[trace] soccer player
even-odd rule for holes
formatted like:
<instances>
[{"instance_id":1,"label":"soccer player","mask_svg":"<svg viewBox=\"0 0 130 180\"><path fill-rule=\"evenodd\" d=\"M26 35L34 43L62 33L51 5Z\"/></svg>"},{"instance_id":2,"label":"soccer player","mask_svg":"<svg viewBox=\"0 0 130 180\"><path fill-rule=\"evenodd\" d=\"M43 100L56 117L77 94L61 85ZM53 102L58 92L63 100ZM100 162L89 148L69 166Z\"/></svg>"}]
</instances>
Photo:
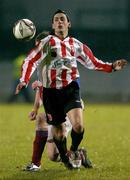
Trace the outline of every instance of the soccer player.
<instances>
[{"instance_id":1,"label":"soccer player","mask_svg":"<svg viewBox=\"0 0 130 180\"><path fill-rule=\"evenodd\" d=\"M81 42L75 38L69 36L69 29L71 26L70 18L65 12L61 10L57 10L52 17L52 28L53 32L45 38L32 50L30 54L26 57L22 66L22 74L20 79L20 83L16 86L16 93L17 95L22 88L27 86L33 73L38 66L39 70L39 78L42 83L44 88L43 99L44 108L46 113L47 122L53 126L53 138L56 145L59 151L62 161L67 168L71 169L73 168L71 164L67 155L66 138L64 135L64 128L63 124L67 115L72 125L71 137L72 139L71 151L76 152L83 138L84 130L82 114L82 108L80 98L80 91L79 74L77 65L77 61L89 69L108 72L112 72L117 70L121 70L127 63L125 59L118 60L112 63L104 62L95 57L89 47Z\"/></svg>"},{"instance_id":2,"label":"soccer player","mask_svg":"<svg viewBox=\"0 0 130 180\"><path fill-rule=\"evenodd\" d=\"M53 140L52 129L52 125L48 125L46 121L46 118L45 113L38 113L39 106L42 104L42 93L43 89L42 85L40 81L35 81L32 85L32 89L34 89L36 90L34 106L33 110L29 113L29 116L30 120L36 120L36 131L35 138L33 144L33 149L32 160L30 164L26 166L23 170L28 171L39 171L41 167L41 159L45 144L47 145L47 149L48 155L50 160L58 162L60 159L59 152ZM83 147L76 152L76 161L73 161L74 157L75 158L73 154L69 151L68 150L68 155L71 160L71 162L75 168L79 168L81 165L81 164L86 168L92 168L92 165L88 157L85 149ZM46 37L49 33L48 31L44 31L37 35L37 36L35 39L35 44L37 45L41 40L42 39ZM72 126L68 118L69 117L66 117L65 126L65 134L66 138L69 132L72 128ZM84 110L84 104L81 98L82 107Z\"/></svg>"},{"instance_id":3,"label":"soccer player","mask_svg":"<svg viewBox=\"0 0 130 180\"><path fill-rule=\"evenodd\" d=\"M14 92L15 94L15 90L16 86L19 82L20 71L19 70L22 64L25 57L26 57L25 54L20 54L19 56L15 58L12 64L13 64L13 82L12 91L10 96L8 100L9 103L17 102L18 99L17 98L19 97L15 96ZM32 102L32 97L31 99L29 88L25 88L21 93L20 95L21 95L24 101L30 103Z\"/></svg>"}]
</instances>

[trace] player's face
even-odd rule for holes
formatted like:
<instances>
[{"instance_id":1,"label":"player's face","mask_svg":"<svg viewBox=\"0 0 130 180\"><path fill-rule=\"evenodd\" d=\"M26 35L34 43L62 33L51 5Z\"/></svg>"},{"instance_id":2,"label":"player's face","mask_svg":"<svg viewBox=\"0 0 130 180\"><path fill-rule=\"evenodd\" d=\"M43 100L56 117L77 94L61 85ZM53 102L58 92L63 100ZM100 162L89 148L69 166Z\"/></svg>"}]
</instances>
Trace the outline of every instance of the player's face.
<instances>
[{"instance_id":1,"label":"player's face","mask_svg":"<svg viewBox=\"0 0 130 180\"><path fill-rule=\"evenodd\" d=\"M64 33L68 35L68 29L70 26L70 22L68 22L66 15L62 13L59 13L55 15L53 19L52 27L54 30L56 35L58 35L60 33Z\"/></svg>"}]
</instances>

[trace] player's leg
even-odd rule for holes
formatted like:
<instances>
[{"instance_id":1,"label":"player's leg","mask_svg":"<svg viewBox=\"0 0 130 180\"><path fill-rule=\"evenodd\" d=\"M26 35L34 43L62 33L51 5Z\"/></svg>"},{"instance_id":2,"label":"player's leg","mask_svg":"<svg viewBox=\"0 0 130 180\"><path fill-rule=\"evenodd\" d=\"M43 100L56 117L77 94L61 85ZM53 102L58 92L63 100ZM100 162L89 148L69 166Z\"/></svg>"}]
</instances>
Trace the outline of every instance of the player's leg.
<instances>
[{"instance_id":1,"label":"player's leg","mask_svg":"<svg viewBox=\"0 0 130 180\"><path fill-rule=\"evenodd\" d=\"M61 161L60 155L58 150L54 142L53 138L52 129L52 125L48 125L48 136L46 145L47 149L48 156L51 161L53 161L57 162ZM72 126L68 118L66 116L66 121L64 122L65 128L65 135L67 139L67 137L69 132L71 131L72 127Z\"/></svg>"},{"instance_id":2,"label":"player's leg","mask_svg":"<svg viewBox=\"0 0 130 180\"><path fill-rule=\"evenodd\" d=\"M52 125L48 125L48 136L46 145L47 149L48 156L51 161L59 162L61 160L59 152L54 142L53 138L52 129Z\"/></svg>"},{"instance_id":3,"label":"player's leg","mask_svg":"<svg viewBox=\"0 0 130 180\"><path fill-rule=\"evenodd\" d=\"M55 126L54 125L52 129L53 131L53 138L56 145L60 154L61 159L64 164L68 169L72 169L73 167L69 160L69 157L67 155L67 140L65 134L65 126L63 122L62 124Z\"/></svg>"},{"instance_id":4,"label":"player's leg","mask_svg":"<svg viewBox=\"0 0 130 180\"><path fill-rule=\"evenodd\" d=\"M68 101L65 108L65 112L67 113L67 117L68 117L72 125L71 137L72 141L71 147L70 149L74 154L77 154L78 148L83 138L84 133L83 118L83 109L81 100L80 95L80 90L78 84L76 82L72 82L68 88L68 94L70 91L70 94L68 98ZM74 156L76 157L78 155Z\"/></svg>"},{"instance_id":5,"label":"player's leg","mask_svg":"<svg viewBox=\"0 0 130 180\"><path fill-rule=\"evenodd\" d=\"M49 141L48 140L46 144L48 156L51 161L59 162L61 160L59 152L53 140L51 142Z\"/></svg>"},{"instance_id":6,"label":"player's leg","mask_svg":"<svg viewBox=\"0 0 130 180\"><path fill-rule=\"evenodd\" d=\"M53 138L52 129L52 125L48 125L48 136L46 145L47 149L48 156L51 161L53 161L57 162L61 161L60 155L58 150L54 142ZM66 117L66 121L64 122L65 128L65 135L67 139L67 137L69 132L71 131L72 127L72 126L68 118L69 117Z\"/></svg>"},{"instance_id":7,"label":"player's leg","mask_svg":"<svg viewBox=\"0 0 130 180\"><path fill-rule=\"evenodd\" d=\"M70 110L67 114L67 115L72 125L71 137L72 139L72 144L70 149L73 151L76 151L83 138L84 130L83 125L82 110L81 108L77 108Z\"/></svg>"},{"instance_id":8,"label":"player's leg","mask_svg":"<svg viewBox=\"0 0 130 180\"><path fill-rule=\"evenodd\" d=\"M48 124L51 124L53 128L52 127L53 139L57 147L61 157L62 161L65 165L67 167L71 169L72 167L72 165L70 165L69 159L67 156L67 147L66 143L65 129L64 122L66 121L65 116L66 118L66 114L64 110L64 100L66 100L66 98L64 96L64 92L63 90L59 90L55 89L44 88L43 99L44 106L46 114Z\"/></svg>"},{"instance_id":9,"label":"player's leg","mask_svg":"<svg viewBox=\"0 0 130 180\"><path fill-rule=\"evenodd\" d=\"M88 157L87 152L85 149L86 148L80 148L79 151L78 148L78 147L83 138L84 129L83 126L83 120L82 109L78 108L74 109L68 112L68 116L70 121L71 121L72 127L71 136L72 140L72 144L70 148L70 150L76 152L78 150L78 151L82 161L82 165L86 168L92 168L92 164Z\"/></svg>"},{"instance_id":10,"label":"player's leg","mask_svg":"<svg viewBox=\"0 0 130 180\"><path fill-rule=\"evenodd\" d=\"M30 171L38 171L40 169L42 154L47 140L48 134L48 126L46 122L46 117L44 113L41 113L37 115L36 120L36 130L35 137L33 143L33 148L32 159L31 164L28 165L25 169L25 170Z\"/></svg>"},{"instance_id":11,"label":"player's leg","mask_svg":"<svg viewBox=\"0 0 130 180\"><path fill-rule=\"evenodd\" d=\"M44 148L47 140L48 134L48 128L47 126L45 114L41 113L37 115L36 120L36 132L35 139L33 143L33 150L32 161L35 165L40 166L41 162L41 159Z\"/></svg>"},{"instance_id":12,"label":"player's leg","mask_svg":"<svg viewBox=\"0 0 130 180\"><path fill-rule=\"evenodd\" d=\"M53 139L57 147L60 154L61 158L63 162L66 161L66 155L67 151L66 140L64 127L64 123L61 124L56 126L53 125L52 128Z\"/></svg>"}]
</instances>

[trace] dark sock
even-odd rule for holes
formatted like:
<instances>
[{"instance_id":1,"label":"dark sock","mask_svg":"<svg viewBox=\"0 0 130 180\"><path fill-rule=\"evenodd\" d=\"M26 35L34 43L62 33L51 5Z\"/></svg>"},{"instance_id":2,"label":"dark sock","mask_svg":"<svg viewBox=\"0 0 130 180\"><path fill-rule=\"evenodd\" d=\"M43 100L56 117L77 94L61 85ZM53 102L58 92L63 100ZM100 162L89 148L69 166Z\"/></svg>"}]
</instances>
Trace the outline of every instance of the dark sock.
<instances>
[{"instance_id":1,"label":"dark sock","mask_svg":"<svg viewBox=\"0 0 130 180\"><path fill-rule=\"evenodd\" d=\"M56 145L59 151L62 161L62 162L66 162L65 163L69 161L69 160L66 154L67 154L67 148L66 141L66 137L62 140L58 140L54 138L53 138Z\"/></svg>"},{"instance_id":2,"label":"dark sock","mask_svg":"<svg viewBox=\"0 0 130 180\"><path fill-rule=\"evenodd\" d=\"M33 163L38 166L40 166L41 162L42 155L47 139L48 135L48 131L36 131L35 139L33 143L33 150L32 159L32 163Z\"/></svg>"},{"instance_id":3,"label":"dark sock","mask_svg":"<svg viewBox=\"0 0 130 180\"><path fill-rule=\"evenodd\" d=\"M77 150L79 145L83 138L84 131L84 129L82 133L78 133L76 132L72 129L71 133L72 143L70 150L75 151Z\"/></svg>"}]
</instances>

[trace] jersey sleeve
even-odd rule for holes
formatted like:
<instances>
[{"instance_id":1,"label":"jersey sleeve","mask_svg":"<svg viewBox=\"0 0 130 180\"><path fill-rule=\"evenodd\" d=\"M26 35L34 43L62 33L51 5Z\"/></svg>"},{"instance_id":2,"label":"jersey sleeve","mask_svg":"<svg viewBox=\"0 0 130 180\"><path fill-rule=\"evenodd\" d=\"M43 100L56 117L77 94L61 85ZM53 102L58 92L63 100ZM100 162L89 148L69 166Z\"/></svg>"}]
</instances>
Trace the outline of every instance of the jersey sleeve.
<instances>
[{"instance_id":1,"label":"jersey sleeve","mask_svg":"<svg viewBox=\"0 0 130 180\"><path fill-rule=\"evenodd\" d=\"M91 50L87 45L81 43L81 42L77 42L79 43L79 48L77 57L77 61L78 61L87 68L89 69L101 71L108 72L112 72L112 63L106 62L104 62L95 57Z\"/></svg>"},{"instance_id":2,"label":"jersey sleeve","mask_svg":"<svg viewBox=\"0 0 130 180\"><path fill-rule=\"evenodd\" d=\"M36 69L38 65L41 61L45 61L44 60L47 55L47 47L45 50L44 46L45 48L48 42L48 38L44 39L46 40L40 42L36 47L32 49L23 62L21 69L21 73L20 82L24 82L23 81L27 83L25 84L28 84L32 75Z\"/></svg>"}]
</instances>

